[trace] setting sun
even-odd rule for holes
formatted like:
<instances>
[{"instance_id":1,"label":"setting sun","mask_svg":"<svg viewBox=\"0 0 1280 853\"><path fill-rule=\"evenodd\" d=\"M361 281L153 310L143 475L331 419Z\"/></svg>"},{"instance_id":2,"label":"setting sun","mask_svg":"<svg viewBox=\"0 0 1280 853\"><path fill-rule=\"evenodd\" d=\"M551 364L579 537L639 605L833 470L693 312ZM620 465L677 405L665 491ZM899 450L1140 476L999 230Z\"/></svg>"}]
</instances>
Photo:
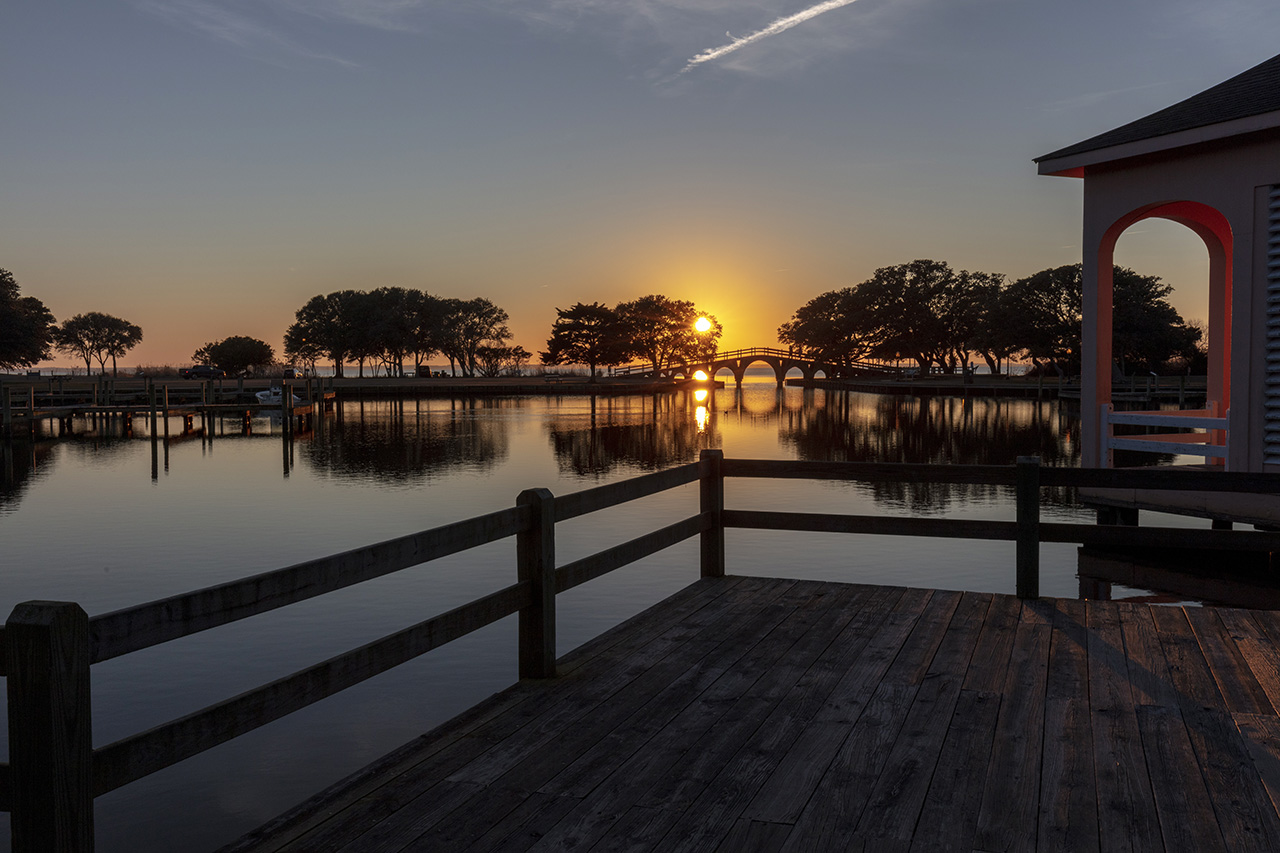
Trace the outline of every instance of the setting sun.
<instances>
[{"instance_id":1,"label":"setting sun","mask_svg":"<svg viewBox=\"0 0 1280 853\"><path fill-rule=\"evenodd\" d=\"M697 332L704 333L711 329L711 322L706 316L701 316L695 322L694 327Z\"/></svg>"},{"instance_id":2,"label":"setting sun","mask_svg":"<svg viewBox=\"0 0 1280 853\"><path fill-rule=\"evenodd\" d=\"M708 374L702 370L697 370L694 374L694 379L700 382L705 381L709 378Z\"/></svg>"}]
</instances>

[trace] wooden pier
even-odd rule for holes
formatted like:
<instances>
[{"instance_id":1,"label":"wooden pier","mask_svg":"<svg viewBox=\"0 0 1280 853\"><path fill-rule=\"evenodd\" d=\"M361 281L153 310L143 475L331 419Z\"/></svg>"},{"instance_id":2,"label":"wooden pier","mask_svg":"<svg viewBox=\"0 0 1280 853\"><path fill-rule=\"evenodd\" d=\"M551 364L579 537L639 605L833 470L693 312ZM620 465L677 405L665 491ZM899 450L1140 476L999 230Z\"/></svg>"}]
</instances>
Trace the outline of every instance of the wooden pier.
<instances>
[{"instance_id":1,"label":"wooden pier","mask_svg":"<svg viewBox=\"0 0 1280 853\"><path fill-rule=\"evenodd\" d=\"M0 809L10 811L14 853L93 850L94 799L239 736L516 613L520 683L233 845L230 850L876 850L1280 850L1280 620L1272 612L1039 599L1040 543L1181 548L1223 555L1280 551L1280 532L1064 524L1040 519L1042 488L1087 487L1277 493L1280 477L1226 472L1047 468L1028 457L1009 467L731 460L709 449L698 462L569 494L526 489L511 507L358 549L92 617L73 602L28 601L17 605L0 631L0 674L7 678L10 762L0 765ZM92 744L92 665L511 537L516 541L513 584L208 707L104 745ZM1001 540L1015 542L1014 596L741 578L726 575L725 532L733 528ZM726 508L724 485L730 477L988 484L1015 490L1015 521L800 513ZM555 654L557 595L694 536L700 540L699 582L558 661ZM557 566L556 524L696 482L696 512L641 536Z\"/></svg>"},{"instance_id":2,"label":"wooden pier","mask_svg":"<svg viewBox=\"0 0 1280 853\"><path fill-rule=\"evenodd\" d=\"M404 747L225 849L223 853L544 850L763 851L1280 850L1280 654L1280 613L1064 600L1022 601L1013 596L752 578L704 579L561 660L556 680L526 680Z\"/></svg>"},{"instance_id":3,"label":"wooden pier","mask_svg":"<svg viewBox=\"0 0 1280 853\"><path fill-rule=\"evenodd\" d=\"M193 431L197 417L205 430L218 418L239 418L247 425L252 417L267 413L280 413L286 430L301 429L315 417L335 408L337 392L319 379L283 382L294 395L302 393L301 402L293 403L291 395L284 395L281 403L261 403L253 392L271 387L267 380L256 381L232 380L228 389L221 380L202 381L192 380L163 383L133 379L117 380L103 377L75 380L53 377L44 382L6 383L0 386L0 438L35 436L42 421L64 432L71 430L74 419L119 420L127 433L136 418L150 418L153 436L160 421L167 435L169 418L182 418L185 432Z\"/></svg>"}]
</instances>

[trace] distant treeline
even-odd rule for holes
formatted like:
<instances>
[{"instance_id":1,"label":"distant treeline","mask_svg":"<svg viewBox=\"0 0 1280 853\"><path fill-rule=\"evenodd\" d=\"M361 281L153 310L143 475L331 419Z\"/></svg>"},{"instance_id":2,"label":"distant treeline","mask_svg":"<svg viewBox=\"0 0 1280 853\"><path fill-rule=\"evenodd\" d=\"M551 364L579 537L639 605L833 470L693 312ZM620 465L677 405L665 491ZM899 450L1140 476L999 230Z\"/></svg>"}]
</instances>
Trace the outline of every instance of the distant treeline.
<instances>
[{"instance_id":1,"label":"distant treeline","mask_svg":"<svg viewBox=\"0 0 1280 853\"><path fill-rule=\"evenodd\" d=\"M454 376L495 376L507 370L518 370L532 355L521 347L505 344L513 336L506 324L509 314L485 297L466 300L438 297L418 289L384 287L369 291L344 290L314 297L296 312L296 321L286 329L284 341L286 357L313 369L320 359L332 360L336 376L342 376L345 364L355 363L363 377L366 364L391 376L404 376L406 363L412 363L416 374L430 357L438 353L447 358Z\"/></svg>"},{"instance_id":2,"label":"distant treeline","mask_svg":"<svg viewBox=\"0 0 1280 853\"><path fill-rule=\"evenodd\" d=\"M914 359L924 373L933 368L956 370L977 353L995 374L1012 358L1022 358L1069 373L1079 373L1081 361L1082 273L1080 264L1047 269L1008 284L1000 274L952 270L944 261L919 260L877 270L870 279L854 286L824 293L804 304L778 331L778 339L811 357L837 365L850 365L864 359ZM1173 289L1158 278L1116 266L1113 283L1113 355L1123 372L1159 370L1173 363L1181 369L1203 360L1202 329L1185 321L1166 299Z\"/></svg>"}]
</instances>

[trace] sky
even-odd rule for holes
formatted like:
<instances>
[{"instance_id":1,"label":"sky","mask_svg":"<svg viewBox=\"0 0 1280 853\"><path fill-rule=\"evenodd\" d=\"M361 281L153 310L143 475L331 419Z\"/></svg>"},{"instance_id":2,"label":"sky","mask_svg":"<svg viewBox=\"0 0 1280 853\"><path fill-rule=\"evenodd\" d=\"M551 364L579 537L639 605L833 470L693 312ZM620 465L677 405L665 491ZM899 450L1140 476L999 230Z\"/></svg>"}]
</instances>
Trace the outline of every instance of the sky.
<instances>
[{"instance_id":1,"label":"sky","mask_svg":"<svg viewBox=\"0 0 1280 853\"><path fill-rule=\"evenodd\" d=\"M1274 55L1280 42L1280 3L1270 0L631 0L45 0L7 4L0 14L0 264L61 320L89 310L117 315L143 327L144 340L125 360L130 365L185 365L199 345L235 334L262 338L280 350L283 332L307 298L334 290L405 286L449 297L487 297L508 311L515 342L534 352L544 348L556 310L578 302L616 303L652 293L693 301L724 324L723 348L775 345L777 327L813 296L868 279L875 269L924 257L1015 278L1080 260L1081 181L1037 176L1032 159L1182 100ZM1174 284L1173 303L1188 320L1207 317L1204 249L1182 226L1146 220L1121 237L1116 261Z\"/></svg>"}]
</instances>

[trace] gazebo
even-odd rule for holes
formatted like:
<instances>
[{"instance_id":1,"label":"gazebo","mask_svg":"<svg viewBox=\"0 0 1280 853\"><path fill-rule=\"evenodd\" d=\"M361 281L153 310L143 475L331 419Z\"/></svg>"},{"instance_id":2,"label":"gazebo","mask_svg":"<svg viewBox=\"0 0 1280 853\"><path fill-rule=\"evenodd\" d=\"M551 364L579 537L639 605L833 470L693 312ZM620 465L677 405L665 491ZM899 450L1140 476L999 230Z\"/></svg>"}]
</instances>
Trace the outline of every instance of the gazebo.
<instances>
[{"instance_id":1,"label":"gazebo","mask_svg":"<svg viewBox=\"0 0 1280 853\"><path fill-rule=\"evenodd\" d=\"M1083 253L1082 453L1085 467L1112 467L1112 450L1120 448L1202 456L1207 462L1233 471L1280 472L1280 55L1205 91L1126 125L1035 159L1039 174L1082 178L1084 182ZM1163 218L1185 225L1203 241L1209 258L1208 357L1207 404L1201 411L1115 413L1112 406L1112 272L1115 243L1126 229L1147 218ZM1192 428L1139 438L1116 438L1113 427L1116 423Z\"/></svg>"}]
</instances>

